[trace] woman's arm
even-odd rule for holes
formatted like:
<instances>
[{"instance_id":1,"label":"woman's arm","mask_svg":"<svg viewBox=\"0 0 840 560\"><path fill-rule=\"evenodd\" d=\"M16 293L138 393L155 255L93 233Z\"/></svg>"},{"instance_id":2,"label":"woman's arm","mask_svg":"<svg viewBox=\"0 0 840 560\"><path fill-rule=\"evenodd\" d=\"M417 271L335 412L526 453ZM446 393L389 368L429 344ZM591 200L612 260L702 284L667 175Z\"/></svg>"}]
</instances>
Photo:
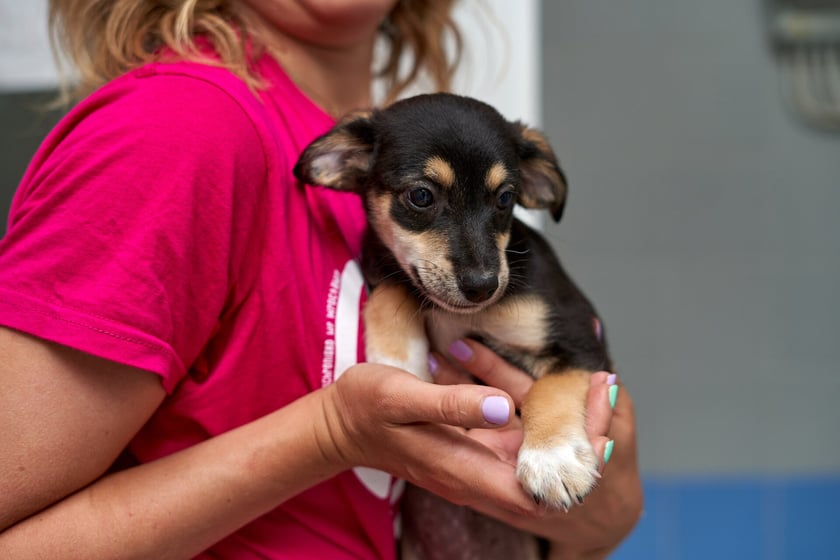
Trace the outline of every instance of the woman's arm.
<instances>
[{"instance_id":1,"label":"woman's arm","mask_svg":"<svg viewBox=\"0 0 840 560\"><path fill-rule=\"evenodd\" d=\"M260 419L155 462L102 476L115 458L165 397L156 376L0 328L0 529L0 557L5 558L189 558L303 490L350 467L360 465L383 469L436 491L459 503L476 504L485 500L512 515L539 516L538 509L517 485L511 465L499 460L493 452L450 425L493 428L482 416L482 401L489 396L511 399L497 388L472 386L434 386L393 368L364 364L351 368L336 382Z\"/></svg>"},{"instance_id":2,"label":"woman's arm","mask_svg":"<svg viewBox=\"0 0 840 560\"><path fill-rule=\"evenodd\" d=\"M2 527L18 522L0 535L0 558L110 558L118 555L142 558L184 558L193 556L225 535L303 489L339 472L343 466L325 461L319 453L312 417L321 416L321 395L312 395L256 422L160 460L98 479L165 397L157 375L119 365L0 328L0 423L0 486Z\"/></svg>"}]
</instances>

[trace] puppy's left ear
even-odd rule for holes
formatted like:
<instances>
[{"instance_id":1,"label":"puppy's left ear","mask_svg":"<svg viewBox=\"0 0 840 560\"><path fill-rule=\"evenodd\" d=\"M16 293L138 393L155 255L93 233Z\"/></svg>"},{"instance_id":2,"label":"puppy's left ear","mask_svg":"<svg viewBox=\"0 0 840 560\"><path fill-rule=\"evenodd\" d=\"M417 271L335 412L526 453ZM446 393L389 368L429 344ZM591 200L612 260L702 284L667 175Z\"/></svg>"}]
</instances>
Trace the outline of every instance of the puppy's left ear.
<instances>
[{"instance_id":1,"label":"puppy's left ear","mask_svg":"<svg viewBox=\"0 0 840 560\"><path fill-rule=\"evenodd\" d=\"M338 190L357 191L362 189L370 168L375 137L370 111L356 111L347 115L329 131L309 144L298 159L293 171L295 176L303 182L312 185L319 185Z\"/></svg>"},{"instance_id":2,"label":"puppy's left ear","mask_svg":"<svg viewBox=\"0 0 840 560\"><path fill-rule=\"evenodd\" d=\"M566 179L546 138L542 133L519 122L512 123L516 141L518 154L520 159L521 189L518 201L523 207L535 209L548 209L556 223L561 219L564 208L567 194L567 184Z\"/></svg>"}]
</instances>

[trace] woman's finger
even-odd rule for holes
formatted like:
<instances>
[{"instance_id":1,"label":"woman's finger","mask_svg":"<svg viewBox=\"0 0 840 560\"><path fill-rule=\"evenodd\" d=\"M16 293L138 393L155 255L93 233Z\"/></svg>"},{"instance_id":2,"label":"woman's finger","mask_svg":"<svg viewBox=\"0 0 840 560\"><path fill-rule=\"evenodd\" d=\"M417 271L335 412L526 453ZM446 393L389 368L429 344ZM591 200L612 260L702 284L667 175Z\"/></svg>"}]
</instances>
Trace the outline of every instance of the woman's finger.
<instances>
[{"instance_id":1,"label":"woman's finger","mask_svg":"<svg viewBox=\"0 0 840 560\"><path fill-rule=\"evenodd\" d=\"M513 416L514 404L510 396L495 388L471 384L457 385L439 385L427 383L404 371L386 366L376 367L377 374L366 372L368 376L376 375L379 379L359 379L359 375L352 378L374 386L375 397L377 405L380 410L381 418L394 424L408 424L418 422L424 422L471 428L492 428L507 425Z\"/></svg>"},{"instance_id":2,"label":"woman's finger","mask_svg":"<svg viewBox=\"0 0 840 560\"><path fill-rule=\"evenodd\" d=\"M451 344L448 349L449 355L453 359L469 373L488 385L503 390L511 396L518 407L522 404L524 398L533 383L533 379L526 373L511 365L487 347L472 340L460 339Z\"/></svg>"},{"instance_id":3,"label":"woman's finger","mask_svg":"<svg viewBox=\"0 0 840 560\"><path fill-rule=\"evenodd\" d=\"M429 354L429 370L435 383L441 385L446 385L469 384L474 382L474 379L464 370L454 366L446 357L436 353Z\"/></svg>"},{"instance_id":4,"label":"woman's finger","mask_svg":"<svg viewBox=\"0 0 840 560\"><path fill-rule=\"evenodd\" d=\"M617 398L617 391L616 376L607 372L598 372L591 375L590 380L590 388L587 396L586 417L585 429L590 439L607 435L610 429L613 413L613 404Z\"/></svg>"}]
</instances>

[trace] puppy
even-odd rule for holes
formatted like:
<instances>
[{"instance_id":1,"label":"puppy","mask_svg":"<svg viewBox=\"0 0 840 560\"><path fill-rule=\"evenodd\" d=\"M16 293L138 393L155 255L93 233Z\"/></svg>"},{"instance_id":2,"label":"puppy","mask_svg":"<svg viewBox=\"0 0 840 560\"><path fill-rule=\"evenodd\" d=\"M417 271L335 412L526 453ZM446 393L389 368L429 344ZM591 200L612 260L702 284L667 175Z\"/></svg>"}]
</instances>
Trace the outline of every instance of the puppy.
<instances>
[{"instance_id":1,"label":"puppy","mask_svg":"<svg viewBox=\"0 0 840 560\"><path fill-rule=\"evenodd\" d=\"M584 430L586 397L591 373L612 368L595 309L566 274L545 239L512 215L514 206L548 210L556 222L562 217L567 193L566 179L545 137L535 129L505 119L493 108L476 100L446 93L412 97L382 110L352 113L306 148L293 171L302 182L361 194L369 221L362 257L362 269L372 290L364 311L367 359L396 366L429 380L428 355L430 348L443 349L462 336L477 339L536 379L521 408L524 436L517 463L517 476L525 490L547 507L567 509L583 500L596 484L599 461Z\"/></svg>"}]
</instances>

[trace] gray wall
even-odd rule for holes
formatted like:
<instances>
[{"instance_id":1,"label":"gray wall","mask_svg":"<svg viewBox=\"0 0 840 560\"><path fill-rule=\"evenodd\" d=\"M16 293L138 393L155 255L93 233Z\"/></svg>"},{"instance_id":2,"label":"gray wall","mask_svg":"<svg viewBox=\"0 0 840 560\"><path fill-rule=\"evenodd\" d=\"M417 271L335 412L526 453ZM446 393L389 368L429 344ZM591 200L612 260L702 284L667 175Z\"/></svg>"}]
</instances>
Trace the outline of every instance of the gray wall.
<instances>
[{"instance_id":1,"label":"gray wall","mask_svg":"<svg viewBox=\"0 0 840 560\"><path fill-rule=\"evenodd\" d=\"M543 6L544 126L570 178L571 190L564 221L549 229L552 242L604 316L618 368L637 404L642 466L647 473L792 473L840 472L840 368L835 357L840 339L840 137L805 129L782 107L777 74L765 39L760 1L586 0L546 1Z\"/></svg>"},{"instance_id":2,"label":"gray wall","mask_svg":"<svg viewBox=\"0 0 840 560\"><path fill-rule=\"evenodd\" d=\"M45 136L58 120L63 112L48 108L58 97L57 91L29 91L12 93L0 93L0 238L5 234L10 201L27 165Z\"/></svg>"}]
</instances>

